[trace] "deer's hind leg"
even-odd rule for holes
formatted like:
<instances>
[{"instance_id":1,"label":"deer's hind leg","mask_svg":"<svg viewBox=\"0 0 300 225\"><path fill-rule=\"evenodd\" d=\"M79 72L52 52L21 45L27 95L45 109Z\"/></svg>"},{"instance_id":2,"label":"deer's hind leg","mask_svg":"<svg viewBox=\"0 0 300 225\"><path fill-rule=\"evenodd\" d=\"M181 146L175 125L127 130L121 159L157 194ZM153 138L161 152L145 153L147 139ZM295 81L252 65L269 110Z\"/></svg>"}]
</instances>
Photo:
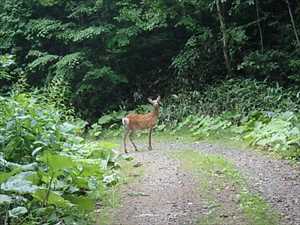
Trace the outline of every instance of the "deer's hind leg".
<instances>
[{"instance_id":1,"label":"deer's hind leg","mask_svg":"<svg viewBox=\"0 0 300 225\"><path fill-rule=\"evenodd\" d=\"M151 137L152 132L152 128L150 128L149 131L149 143L148 150L152 150Z\"/></svg>"},{"instance_id":2,"label":"deer's hind leg","mask_svg":"<svg viewBox=\"0 0 300 225\"><path fill-rule=\"evenodd\" d=\"M133 136L134 131L132 130L130 131L129 132L129 139L130 141L134 147L135 151L138 151L137 147L133 141L132 134Z\"/></svg>"},{"instance_id":3,"label":"deer's hind leg","mask_svg":"<svg viewBox=\"0 0 300 225\"><path fill-rule=\"evenodd\" d=\"M124 137L123 137L124 151L125 153L129 153L128 152L126 145L126 140L128 135L130 131L128 128L125 128Z\"/></svg>"}]
</instances>

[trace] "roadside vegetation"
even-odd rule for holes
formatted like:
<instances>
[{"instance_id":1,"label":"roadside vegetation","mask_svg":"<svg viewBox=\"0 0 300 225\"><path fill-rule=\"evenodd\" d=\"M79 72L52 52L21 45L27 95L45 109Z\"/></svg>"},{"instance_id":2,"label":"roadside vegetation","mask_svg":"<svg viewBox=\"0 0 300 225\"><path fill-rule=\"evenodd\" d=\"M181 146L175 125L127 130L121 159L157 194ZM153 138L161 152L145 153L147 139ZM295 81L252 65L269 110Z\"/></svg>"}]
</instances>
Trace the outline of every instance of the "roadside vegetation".
<instances>
[{"instance_id":1,"label":"roadside vegetation","mask_svg":"<svg viewBox=\"0 0 300 225\"><path fill-rule=\"evenodd\" d=\"M81 120L66 114L42 96L28 93L14 93L9 96L0 98L0 135L1 143L0 166L1 170L0 175L0 224L57 224L61 223L68 224L94 224L96 219L96 205L107 206L111 204L111 189L118 183L120 162L122 158L115 149L116 145L109 142L100 142L86 141L83 137L85 122Z\"/></svg>"},{"instance_id":2,"label":"roadside vegetation","mask_svg":"<svg viewBox=\"0 0 300 225\"><path fill-rule=\"evenodd\" d=\"M237 142L244 143L250 146L271 152L275 152L283 158L295 160L300 160L300 106L299 97L300 93L293 89L286 89L277 85L270 85L265 82L261 82L253 80L230 80L213 86L209 86L203 91L185 92L166 98L161 109L160 122L155 131L177 136L184 134L198 140L204 140L208 138L223 139L228 139ZM89 135L96 137L102 135L107 136L119 136L123 134L123 129L120 122L121 118L129 112L122 110L120 111L114 111L103 116L93 125ZM151 110L151 105L141 105L137 107L136 112L145 112Z\"/></svg>"}]
</instances>

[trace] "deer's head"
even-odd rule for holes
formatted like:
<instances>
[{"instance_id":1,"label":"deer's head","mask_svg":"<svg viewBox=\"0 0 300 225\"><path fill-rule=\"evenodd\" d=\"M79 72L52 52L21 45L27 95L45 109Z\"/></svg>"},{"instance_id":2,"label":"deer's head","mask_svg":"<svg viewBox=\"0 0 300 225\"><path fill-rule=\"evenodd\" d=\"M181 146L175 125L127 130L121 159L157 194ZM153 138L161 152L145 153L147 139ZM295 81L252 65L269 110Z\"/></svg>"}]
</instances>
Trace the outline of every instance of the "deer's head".
<instances>
[{"instance_id":1,"label":"deer's head","mask_svg":"<svg viewBox=\"0 0 300 225\"><path fill-rule=\"evenodd\" d=\"M161 104L160 99L161 99L159 95L157 98L158 99L153 100L150 98L148 98L148 100L150 103L151 104L156 108L158 108Z\"/></svg>"}]
</instances>

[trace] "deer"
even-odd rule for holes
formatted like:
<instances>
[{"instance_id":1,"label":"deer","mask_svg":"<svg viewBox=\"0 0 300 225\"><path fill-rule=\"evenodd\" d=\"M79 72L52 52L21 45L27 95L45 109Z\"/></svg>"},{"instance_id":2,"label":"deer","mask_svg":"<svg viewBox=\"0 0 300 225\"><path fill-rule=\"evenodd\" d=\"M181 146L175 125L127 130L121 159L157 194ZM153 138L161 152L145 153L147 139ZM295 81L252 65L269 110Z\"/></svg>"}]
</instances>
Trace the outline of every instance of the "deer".
<instances>
[{"instance_id":1,"label":"deer","mask_svg":"<svg viewBox=\"0 0 300 225\"><path fill-rule=\"evenodd\" d=\"M150 98L147 99L149 102L153 107L153 111L149 113L143 114L130 114L122 118L122 123L125 129L123 141L125 154L129 152L128 151L126 145L126 140L128 136L130 141L134 147L135 151L138 151L136 144L133 141L132 136L135 131L149 129L149 143L148 150L152 150L151 137L153 129L155 126L157 122L159 116L160 102L160 96L158 96L154 101Z\"/></svg>"}]
</instances>

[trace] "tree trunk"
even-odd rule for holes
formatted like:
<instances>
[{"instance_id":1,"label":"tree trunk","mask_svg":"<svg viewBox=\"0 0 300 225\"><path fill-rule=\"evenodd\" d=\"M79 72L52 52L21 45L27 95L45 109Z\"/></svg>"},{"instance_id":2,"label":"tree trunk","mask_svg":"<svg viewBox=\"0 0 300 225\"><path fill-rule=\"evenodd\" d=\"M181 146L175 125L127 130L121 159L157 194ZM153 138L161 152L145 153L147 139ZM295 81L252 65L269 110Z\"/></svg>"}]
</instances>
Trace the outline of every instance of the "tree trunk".
<instances>
[{"instance_id":1,"label":"tree trunk","mask_svg":"<svg viewBox=\"0 0 300 225\"><path fill-rule=\"evenodd\" d=\"M286 0L286 1L288 8L290 18L292 25L296 40L298 48L299 46L300 48L300 42L299 38L295 24L294 20L294 16L293 16L289 0Z\"/></svg>"},{"instance_id":2,"label":"tree trunk","mask_svg":"<svg viewBox=\"0 0 300 225\"><path fill-rule=\"evenodd\" d=\"M259 32L260 38L260 43L261 51L263 54L264 49L263 36L261 25L260 21L259 8L259 0L255 0L256 8L257 24Z\"/></svg>"},{"instance_id":3,"label":"tree trunk","mask_svg":"<svg viewBox=\"0 0 300 225\"><path fill-rule=\"evenodd\" d=\"M224 17L223 17L220 5L220 0L216 0L217 11L220 24L220 28L223 38L223 51L225 62L226 67L228 75L231 75L231 65L229 56L228 51L228 43L226 29Z\"/></svg>"}]
</instances>

